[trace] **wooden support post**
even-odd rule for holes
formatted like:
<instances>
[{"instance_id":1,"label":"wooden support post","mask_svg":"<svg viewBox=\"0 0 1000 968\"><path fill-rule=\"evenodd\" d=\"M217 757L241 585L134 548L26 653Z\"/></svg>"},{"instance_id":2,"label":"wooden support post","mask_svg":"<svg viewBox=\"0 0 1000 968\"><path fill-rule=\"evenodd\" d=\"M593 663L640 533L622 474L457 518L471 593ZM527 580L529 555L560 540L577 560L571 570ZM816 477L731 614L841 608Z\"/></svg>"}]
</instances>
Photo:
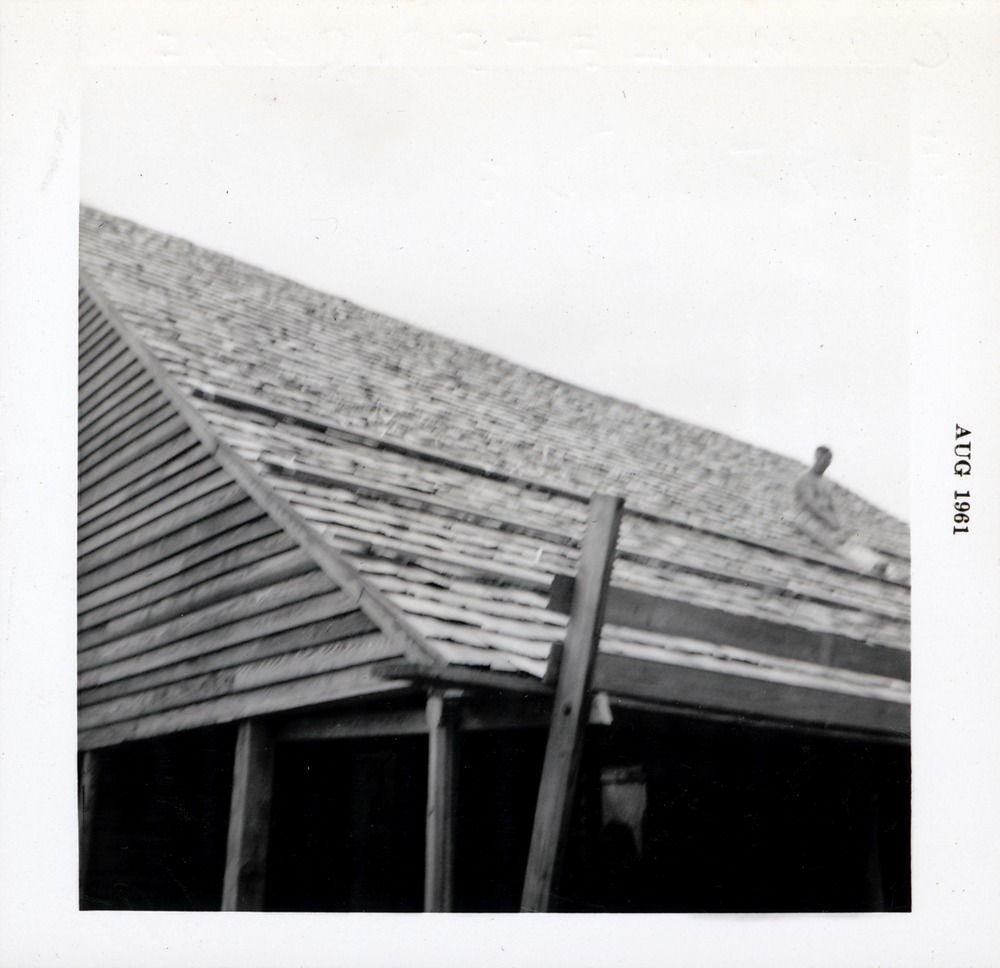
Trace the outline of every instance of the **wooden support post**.
<instances>
[{"instance_id":1,"label":"wooden support post","mask_svg":"<svg viewBox=\"0 0 1000 968\"><path fill-rule=\"evenodd\" d=\"M239 910L260 911L263 906L273 780L274 742L268 724L258 718L240 722L236 746L222 903L222 910Z\"/></svg>"},{"instance_id":2,"label":"wooden support post","mask_svg":"<svg viewBox=\"0 0 1000 968\"><path fill-rule=\"evenodd\" d=\"M592 499L585 535L582 543L578 571L564 646L561 654L550 728L535 813L531 843L521 902L521 911L548 911L564 850L567 824L573 801L585 727L588 720L590 683L602 625L607 592L615 551L623 502L621 498L596 493Z\"/></svg>"},{"instance_id":3,"label":"wooden support post","mask_svg":"<svg viewBox=\"0 0 1000 968\"><path fill-rule=\"evenodd\" d=\"M98 750L88 750L83 753L80 767L78 816L79 830L79 889L81 902L85 893L90 860L91 855L97 790L99 781L100 755Z\"/></svg>"},{"instance_id":4,"label":"wooden support post","mask_svg":"<svg viewBox=\"0 0 1000 968\"><path fill-rule=\"evenodd\" d=\"M458 711L455 697L447 693L436 692L429 695L426 706L428 729L428 780L426 821L424 910L430 912L447 912L452 909L453 895L454 837L454 808L456 793L456 744L458 728Z\"/></svg>"}]
</instances>

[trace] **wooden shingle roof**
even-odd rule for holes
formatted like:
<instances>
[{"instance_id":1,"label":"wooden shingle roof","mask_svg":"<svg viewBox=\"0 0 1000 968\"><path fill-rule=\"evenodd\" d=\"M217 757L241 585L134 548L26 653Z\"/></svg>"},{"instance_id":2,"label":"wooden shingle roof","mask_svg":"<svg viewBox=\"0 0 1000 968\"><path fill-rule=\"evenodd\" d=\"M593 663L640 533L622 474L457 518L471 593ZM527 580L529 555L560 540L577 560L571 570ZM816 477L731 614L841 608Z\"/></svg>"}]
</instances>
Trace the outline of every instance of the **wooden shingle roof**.
<instances>
[{"instance_id":1,"label":"wooden shingle roof","mask_svg":"<svg viewBox=\"0 0 1000 968\"><path fill-rule=\"evenodd\" d=\"M541 678L552 644L562 637L566 618L545 608L552 577L574 573L589 497L595 491L619 493L627 500L613 577L614 583L721 612L849 637L892 656L909 648L909 588L905 583L861 574L793 528L791 489L803 465L748 444L566 383L117 217L83 208L80 241L83 284L97 293L224 444L393 610L429 661ZM762 654L737 641L709 641L607 627L600 647L608 654L905 703L909 692L904 677L830 667L806 656ZM837 502L869 544L905 564L910 552L907 526L842 488Z\"/></svg>"}]
</instances>

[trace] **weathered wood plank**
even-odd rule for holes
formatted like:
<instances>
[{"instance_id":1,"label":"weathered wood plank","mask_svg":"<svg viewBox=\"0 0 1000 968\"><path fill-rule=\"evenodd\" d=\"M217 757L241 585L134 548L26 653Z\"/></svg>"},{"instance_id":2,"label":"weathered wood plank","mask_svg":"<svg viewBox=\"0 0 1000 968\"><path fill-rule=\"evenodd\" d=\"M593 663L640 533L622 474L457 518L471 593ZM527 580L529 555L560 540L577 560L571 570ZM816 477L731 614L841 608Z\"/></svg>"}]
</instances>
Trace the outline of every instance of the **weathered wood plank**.
<instances>
[{"instance_id":1,"label":"weathered wood plank","mask_svg":"<svg viewBox=\"0 0 1000 968\"><path fill-rule=\"evenodd\" d=\"M186 485L155 502L133 510L131 514L125 513L115 522L97 530L85 537L78 534L78 554L81 558L118 541L121 547L132 549L149 540L159 537L158 526L167 521L172 512L178 512L184 509L194 509L228 487L234 488L229 477L221 470L209 471L205 476L191 477Z\"/></svg>"},{"instance_id":2,"label":"weathered wood plank","mask_svg":"<svg viewBox=\"0 0 1000 968\"><path fill-rule=\"evenodd\" d=\"M608 624L743 648L761 653L906 680L910 678L910 653L905 650L870 644L838 634L819 632L749 616L737 615L611 585L604 620ZM549 608L567 615L573 588L573 578L560 575L553 580Z\"/></svg>"},{"instance_id":3,"label":"weathered wood plank","mask_svg":"<svg viewBox=\"0 0 1000 968\"><path fill-rule=\"evenodd\" d=\"M560 665L552 716L536 807L530 849L521 902L523 911L549 911L553 886L558 877L582 749L583 733L588 720L590 684L604 617L605 603L623 505L621 498L595 493L581 549L578 575Z\"/></svg>"},{"instance_id":4,"label":"weathered wood plank","mask_svg":"<svg viewBox=\"0 0 1000 968\"><path fill-rule=\"evenodd\" d=\"M81 396L85 394L90 386L99 378L106 382L112 377L120 373L135 361L133 356L129 353L127 347L120 342L110 344L86 364L78 366L78 390Z\"/></svg>"},{"instance_id":5,"label":"weathered wood plank","mask_svg":"<svg viewBox=\"0 0 1000 968\"><path fill-rule=\"evenodd\" d=\"M259 911L263 906L272 796L275 743L268 724L258 718L240 723L236 743L222 903L222 909L230 911L240 910Z\"/></svg>"},{"instance_id":6,"label":"weathered wood plank","mask_svg":"<svg viewBox=\"0 0 1000 968\"><path fill-rule=\"evenodd\" d=\"M78 363L81 369L85 367L100 355L114 343L118 341L117 335L106 320L95 317L93 326L86 332L81 326L81 337L78 341Z\"/></svg>"},{"instance_id":7,"label":"weathered wood plank","mask_svg":"<svg viewBox=\"0 0 1000 968\"><path fill-rule=\"evenodd\" d=\"M79 868L78 875L80 894L82 898L86 888L92 849L93 833L96 814L96 803L100 772L100 753L95 750L89 750L83 753L79 779L79 796L78 811L79 833Z\"/></svg>"},{"instance_id":8,"label":"weathered wood plank","mask_svg":"<svg viewBox=\"0 0 1000 968\"><path fill-rule=\"evenodd\" d=\"M107 344L87 362L78 365L78 399L85 399L90 395L92 386L106 384L109 378L118 374L131 365L138 363L133 354L129 353L127 346L119 340Z\"/></svg>"},{"instance_id":9,"label":"weathered wood plank","mask_svg":"<svg viewBox=\"0 0 1000 968\"><path fill-rule=\"evenodd\" d=\"M83 412L88 412L93 404L106 398L131 383L131 381L143 375L143 369L140 363L133 359L128 359L125 366L106 374L99 374L85 385L79 388L78 403L78 409Z\"/></svg>"},{"instance_id":10,"label":"weathered wood plank","mask_svg":"<svg viewBox=\"0 0 1000 968\"><path fill-rule=\"evenodd\" d=\"M183 453L197 446L197 442L181 429L176 435L156 447L150 452L105 478L86 486L78 482L78 507L86 507L100 500L140 477L156 470Z\"/></svg>"},{"instance_id":11,"label":"weathered wood plank","mask_svg":"<svg viewBox=\"0 0 1000 968\"><path fill-rule=\"evenodd\" d=\"M148 389L154 383L148 373L140 371L125 384L116 390L104 396L96 396L85 402L78 402L78 433L82 435L89 433L91 428L117 411L118 407L137 393Z\"/></svg>"},{"instance_id":12,"label":"weathered wood plank","mask_svg":"<svg viewBox=\"0 0 1000 968\"><path fill-rule=\"evenodd\" d=\"M424 735L429 731L426 708L352 710L338 714L305 716L284 721L277 728L277 739L282 742L341 739L371 736ZM551 703L540 697L488 697L464 692L464 698L458 709L457 729L459 733L547 728L551 719Z\"/></svg>"},{"instance_id":13,"label":"weathered wood plank","mask_svg":"<svg viewBox=\"0 0 1000 968\"><path fill-rule=\"evenodd\" d=\"M305 678L341 669L346 652L336 643L283 654L224 669L81 708L78 715L79 726L84 729L145 716L281 683ZM362 664L355 653L347 657L350 668Z\"/></svg>"},{"instance_id":14,"label":"weathered wood plank","mask_svg":"<svg viewBox=\"0 0 1000 968\"><path fill-rule=\"evenodd\" d=\"M172 617L170 610L173 602L180 609L200 607L250 588L242 585L255 579L274 557L296 551L296 546L287 536L276 532L263 538L239 545L232 550L223 552L196 566L171 574L166 578L90 608L83 598L79 601L78 631L82 632L162 603L167 610L162 617Z\"/></svg>"},{"instance_id":15,"label":"weathered wood plank","mask_svg":"<svg viewBox=\"0 0 1000 968\"><path fill-rule=\"evenodd\" d=\"M296 547L271 556L252 560L241 569L221 573L214 567L207 578L187 589L94 626L78 636L78 649L83 650L180 617L191 614L239 597L260 588L317 570L315 564Z\"/></svg>"},{"instance_id":16,"label":"weathered wood plank","mask_svg":"<svg viewBox=\"0 0 1000 968\"><path fill-rule=\"evenodd\" d=\"M128 527L130 523L135 526L152 520L169 510L186 503L181 496L183 492L189 492L191 488L211 490L231 480L214 462L206 459L190 466L187 472L169 477L152 486L120 504L110 512L86 522L81 522L78 527L78 555L84 554L107 542L98 540L105 535L108 540L136 527Z\"/></svg>"},{"instance_id":17,"label":"weathered wood plank","mask_svg":"<svg viewBox=\"0 0 1000 968\"><path fill-rule=\"evenodd\" d=\"M78 610L84 611L116 601L126 596L154 588L158 583L174 576L180 577L188 569L207 562L216 556L263 538L273 536L279 532L276 526L262 511L244 518L242 504L239 519L234 523L230 520L210 519L202 531L202 540L182 543L181 547L163 553L159 558L155 557L134 569L128 570L117 562L78 578Z\"/></svg>"},{"instance_id":18,"label":"weathered wood plank","mask_svg":"<svg viewBox=\"0 0 1000 968\"><path fill-rule=\"evenodd\" d=\"M345 614L350 611L349 593L335 592L309 599L296 601L257 616L175 642L169 643L153 651L142 652L99 665L81 669L78 675L78 686L81 690L184 661L214 650L220 650Z\"/></svg>"},{"instance_id":19,"label":"weathered wood plank","mask_svg":"<svg viewBox=\"0 0 1000 968\"><path fill-rule=\"evenodd\" d=\"M110 460L131 441L137 440L167 423L174 416L174 412L166 403L154 410L141 419L137 418L134 423L126 427L111 428L96 441L94 446L85 454L78 450L78 476L88 474L100 465Z\"/></svg>"},{"instance_id":20,"label":"weathered wood plank","mask_svg":"<svg viewBox=\"0 0 1000 968\"><path fill-rule=\"evenodd\" d=\"M338 660L344 667L385 658L398 654L385 640L371 635L376 629L371 620L356 608L335 617L316 621L308 625L254 639L143 673L111 680L104 684L81 690L77 696L80 707L134 694L153 688L181 681L195 676L309 648L338 644L339 652Z\"/></svg>"},{"instance_id":21,"label":"weathered wood plank","mask_svg":"<svg viewBox=\"0 0 1000 968\"><path fill-rule=\"evenodd\" d=\"M107 456L107 445L116 441L120 442L130 436L134 437L142 430L161 423L173 411L168 402L155 394L145 399L130 400L128 410L119 411L113 420L98 426L86 440L79 436L77 452L79 469L86 469L84 463L95 459L96 455Z\"/></svg>"},{"instance_id":22,"label":"weathered wood plank","mask_svg":"<svg viewBox=\"0 0 1000 968\"><path fill-rule=\"evenodd\" d=\"M96 748L206 725L226 723L252 715L263 715L371 696L407 695L413 692L408 685L390 681L378 675L378 665L339 670L219 698L139 718L78 731L78 745L80 749Z\"/></svg>"},{"instance_id":23,"label":"weathered wood plank","mask_svg":"<svg viewBox=\"0 0 1000 968\"><path fill-rule=\"evenodd\" d=\"M118 406L113 408L94 421L84 430L82 424L78 424L78 450L88 446L98 437L104 434L121 420L126 419L136 408L153 404L158 406L161 401L161 395L155 386L150 382L139 387L120 401Z\"/></svg>"},{"instance_id":24,"label":"weathered wood plank","mask_svg":"<svg viewBox=\"0 0 1000 968\"><path fill-rule=\"evenodd\" d=\"M183 449L179 455L143 475L134 478L98 498L94 491L80 496L88 504L78 506L79 528L100 527L115 519L115 510L128 502L134 502L133 507L143 507L142 499L148 495L150 503L179 488L188 478L195 479L217 466L196 441L190 447ZM128 513L128 509L123 509L122 514Z\"/></svg>"},{"instance_id":25,"label":"weathered wood plank","mask_svg":"<svg viewBox=\"0 0 1000 968\"><path fill-rule=\"evenodd\" d=\"M246 623L257 617L262 617L282 607L336 591L329 579L320 570L297 567L298 576L267 585L155 625L141 628L137 631L113 640L79 651L79 669L86 670L116 662L128 657L142 654L149 655L159 648L186 641L197 635L211 634L237 622Z\"/></svg>"},{"instance_id":26,"label":"weathered wood plank","mask_svg":"<svg viewBox=\"0 0 1000 968\"><path fill-rule=\"evenodd\" d=\"M186 424L179 415L171 415L169 419L151 430L131 439L113 455L78 476L78 485L80 490L87 490L99 482L121 471L130 469L133 462L157 450L163 445L188 432Z\"/></svg>"},{"instance_id":27,"label":"weathered wood plank","mask_svg":"<svg viewBox=\"0 0 1000 968\"><path fill-rule=\"evenodd\" d=\"M696 714L701 710L732 712L751 719L779 720L876 733L909 735L910 706L904 697L894 700L806 686L743 675L641 660L602 653L598 656L593 683L594 688L625 697L656 702L689 710Z\"/></svg>"},{"instance_id":28,"label":"weathered wood plank","mask_svg":"<svg viewBox=\"0 0 1000 968\"><path fill-rule=\"evenodd\" d=\"M84 578L102 569L109 569L103 574L119 578L154 564L159 560L208 539L221 532L246 523L262 515L262 511L247 498L231 500L215 514L205 516L168 533L163 537L132 552L118 557L104 554L104 549L78 564L78 582L82 583ZM86 591L92 590L92 586L82 589ZM114 552L121 553L117 547Z\"/></svg>"},{"instance_id":29,"label":"weathered wood plank","mask_svg":"<svg viewBox=\"0 0 1000 968\"><path fill-rule=\"evenodd\" d=\"M457 701L442 693L432 693L427 700L426 712L428 725L428 782L426 814L424 910L428 912L450 912L453 905L454 856L454 811L456 798L457 718Z\"/></svg>"},{"instance_id":30,"label":"weathered wood plank","mask_svg":"<svg viewBox=\"0 0 1000 968\"><path fill-rule=\"evenodd\" d=\"M276 726L276 737L279 742L311 741L384 736L426 735L428 731L428 721L425 707L397 709L353 710L335 714L305 716L283 722Z\"/></svg>"}]
</instances>

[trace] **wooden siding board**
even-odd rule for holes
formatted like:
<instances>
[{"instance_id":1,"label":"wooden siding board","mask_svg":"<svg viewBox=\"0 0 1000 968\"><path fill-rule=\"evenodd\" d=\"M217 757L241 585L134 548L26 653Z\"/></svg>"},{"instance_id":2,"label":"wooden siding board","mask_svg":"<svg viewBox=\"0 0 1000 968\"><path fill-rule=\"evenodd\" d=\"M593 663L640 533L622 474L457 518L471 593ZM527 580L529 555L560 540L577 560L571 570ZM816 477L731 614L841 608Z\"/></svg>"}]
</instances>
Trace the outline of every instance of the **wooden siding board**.
<instances>
[{"instance_id":1,"label":"wooden siding board","mask_svg":"<svg viewBox=\"0 0 1000 968\"><path fill-rule=\"evenodd\" d=\"M95 424L117 409L125 401L141 390L149 388L153 383L149 374L140 369L128 382L118 387L111 393L94 397L86 401L78 401L78 411L79 417L78 430L81 435L86 435Z\"/></svg>"},{"instance_id":2,"label":"wooden siding board","mask_svg":"<svg viewBox=\"0 0 1000 968\"><path fill-rule=\"evenodd\" d=\"M223 483L194 499L176 506L122 534L118 534L105 545L83 552L78 560L78 568L84 573L107 564L199 522L210 515L222 512L247 502L247 498L238 484ZM130 518L122 522L122 527L129 528L133 524ZM158 513L160 508L154 506L153 513ZM144 518L148 512L142 512L139 518ZM198 490L197 482L190 490Z\"/></svg>"},{"instance_id":3,"label":"wooden siding board","mask_svg":"<svg viewBox=\"0 0 1000 968\"><path fill-rule=\"evenodd\" d=\"M106 347L88 363L78 368L78 392L80 397L85 399L90 393L92 387L98 387L130 368L134 371L135 358L129 354L125 345L119 341L111 343Z\"/></svg>"},{"instance_id":4,"label":"wooden siding board","mask_svg":"<svg viewBox=\"0 0 1000 968\"><path fill-rule=\"evenodd\" d=\"M160 444L131 465L125 465L116 472L89 485L78 481L78 504L85 506L114 493L119 489L139 477L154 471L196 445L195 441L182 431L175 431L171 438Z\"/></svg>"},{"instance_id":5,"label":"wooden siding board","mask_svg":"<svg viewBox=\"0 0 1000 968\"><path fill-rule=\"evenodd\" d=\"M122 637L81 650L78 655L78 665L81 673L135 656L151 657L164 648L176 648L194 638L217 633L221 639L234 624L252 629L255 621L263 625L272 614L320 597L328 598L337 591L327 577L314 569L296 577L257 587L250 591ZM203 643L211 646L211 638Z\"/></svg>"},{"instance_id":6,"label":"wooden siding board","mask_svg":"<svg viewBox=\"0 0 1000 968\"><path fill-rule=\"evenodd\" d=\"M246 643L276 633L304 627L350 610L354 606L348 594L337 592L293 602L251 619L238 622L189 638L170 643L156 650L117 658L100 666L91 666L81 669L78 678L78 689L84 689L196 657L208 652Z\"/></svg>"},{"instance_id":7,"label":"wooden siding board","mask_svg":"<svg viewBox=\"0 0 1000 968\"><path fill-rule=\"evenodd\" d=\"M165 401L160 401L158 407L139 407L135 413L128 414L128 422L110 426L91 443L86 450L78 450L78 473L82 475L91 471L119 452L126 441L138 439L139 434L151 433L173 418L174 412Z\"/></svg>"},{"instance_id":8,"label":"wooden siding board","mask_svg":"<svg viewBox=\"0 0 1000 968\"><path fill-rule=\"evenodd\" d=\"M94 420L84 426L82 419L78 421L78 451L88 446L98 437L114 426L119 421L125 419L136 409L160 398L159 390L151 383L139 384L121 399L118 406L101 414Z\"/></svg>"},{"instance_id":9,"label":"wooden siding board","mask_svg":"<svg viewBox=\"0 0 1000 968\"><path fill-rule=\"evenodd\" d=\"M210 604L220 595L225 597L248 580L240 574L245 570L253 571L275 557L298 550L292 540L282 533L276 532L256 540L250 540L203 562L121 596L105 599L104 603L91 606L93 595L81 599L77 625L80 632L144 610L159 603L163 604L165 616L176 607L181 609ZM114 587L100 590L112 592Z\"/></svg>"},{"instance_id":10,"label":"wooden siding board","mask_svg":"<svg viewBox=\"0 0 1000 968\"><path fill-rule=\"evenodd\" d=\"M217 556L263 538L274 537L280 529L261 511L255 514L251 520L221 527L214 535L206 535L205 539L148 562L145 567L139 567L120 575L114 564L78 579L78 608L85 612L155 586L159 583L180 575L188 569L209 562Z\"/></svg>"},{"instance_id":11,"label":"wooden siding board","mask_svg":"<svg viewBox=\"0 0 1000 968\"><path fill-rule=\"evenodd\" d=\"M341 670L346 660L349 669L369 664L371 650L364 650L360 655L343 649L338 642L274 656L209 673L80 709L78 717L79 728L84 730L177 709L208 700L218 699Z\"/></svg>"},{"instance_id":12,"label":"wooden siding board","mask_svg":"<svg viewBox=\"0 0 1000 968\"><path fill-rule=\"evenodd\" d=\"M245 498L226 507L210 517L196 520L156 541L99 567L84 563L78 570L78 588L85 592L104 584L109 576L121 577L157 564L162 559L201 543L216 535L248 523L265 514L252 502ZM98 572L102 572L99 577L93 578Z\"/></svg>"},{"instance_id":13,"label":"wooden siding board","mask_svg":"<svg viewBox=\"0 0 1000 968\"><path fill-rule=\"evenodd\" d=\"M133 498L151 494L157 497L162 493L172 493L189 473L192 477L201 476L201 470L194 465L217 466L197 441L192 441L191 445L162 465L117 487L101 488L80 495L78 514L80 526L88 526L99 518L109 521L115 509Z\"/></svg>"},{"instance_id":14,"label":"wooden siding board","mask_svg":"<svg viewBox=\"0 0 1000 968\"><path fill-rule=\"evenodd\" d=\"M92 627L78 636L78 650L82 651L107 641L118 640L127 635L200 613L211 607L218 607L230 600L244 601L244 596L288 579L303 576L315 571L315 565L297 548L273 556L260 558L235 571L212 577L190 588Z\"/></svg>"},{"instance_id":15,"label":"wooden siding board","mask_svg":"<svg viewBox=\"0 0 1000 968\"><path fill-rule=\"evenodd\" d=\"M353 659L357 664L397 654L387 644L380 655L379 643L363 637L377 630L371 621L355 608L340 615L271 635L266 635L238 645L214 650L193 658L82 690L78 698L81 708L114 698L121 697L226 668L308 648L339 643L343 653L344 664L349 665Z\"/></svg>"},{"instance_id":16,"label":"wooden siding board","mask_svg":"<svg viewBox=\"0 0 1000 968\"><path fill-rule=\"evenodd\" d=\"M160 447L180 437L186 437L188 433L186 423L180 415L174 414L164 423L128 441L110 457L96 466L79 475L78 486L81 491L85 491L97 483L125 470L130 470L138 459L152 454L156 456Z\"/></svg>"},{"instance_id":17,"label":"wooden siding board","mask_svg":"<svg viewBox=\"0 0 1000 968\"><path fill-rule=\"evenodd\" d=\"M183 501L182 494L194 487L207 488L206 492L222 485L215 482L227 480L216 464L207 458L194 464L188 464L185 473L170 475L155 485L141 489L128 500L119 502L116 506L103 514L80 524L78 528L78 555L93 550L110 540L109 535L115 536L126 532L127 528L151 521L158 517L157 509L173 501Z\"/></svg>"},{"instance_id":18,"label":"wooden siding board","mask_svg":"<svg viewBox=\"0 0 1000 968\"><path fill-rule=\"evenodd\" d=\"M339 670L308 678L270 686L124 722L83 730L78 733L78 744L81 749L91 749L211 724L221 724L246 717L248 710L252 710L254 715L264 715L362 697L385 697L393 694L408 695L412 687L380 677L381 662L368 666Z\"/></svg>"},{"instance_id":19,"label":"wooden siding board","mask_svg":"<svg viewBox=\"0 0 1000 968\"><path fill-rule=\"evenodd\" d=\"M112 547L133 549L177 529L178 523L185 520L183 513L201 499L218 501L220 506L227 506L233 496L231 481L223 471L215 470L204 476L195 477L192 473L188 482L180 489L163 496L157 501L138 508L130 506L114 525L108 524L86 536L78 534L78 554L82 559L105 548L116 557Z\"/></svg>"},{"instance_id":20,"label":"wooden siding board","mask_svg":"<svg viewBox=\"0 0 1000 968\"><path fill-rule=\"evenodd\" d=\"M78 402L80 410L86 413L91 402L104 400L110 392L121 389L130 384L132 380L144 373L142 366L138 361L127 357L125 365L106 373L99 373L85 384L78 388Z\"/></svg>"},{"instance_id":21,"label":"wooden siding board","mask_svg":"<svg viewBox=\"0 0 1000 968\"><path fill-rule=\"evenodd\" d=\"M78 342L78 363L81 368L91 362L118 339L117 335L106 319L99 314L93 320L89 330L81 329L81 336Z\"/></svg>"}]
</instances>

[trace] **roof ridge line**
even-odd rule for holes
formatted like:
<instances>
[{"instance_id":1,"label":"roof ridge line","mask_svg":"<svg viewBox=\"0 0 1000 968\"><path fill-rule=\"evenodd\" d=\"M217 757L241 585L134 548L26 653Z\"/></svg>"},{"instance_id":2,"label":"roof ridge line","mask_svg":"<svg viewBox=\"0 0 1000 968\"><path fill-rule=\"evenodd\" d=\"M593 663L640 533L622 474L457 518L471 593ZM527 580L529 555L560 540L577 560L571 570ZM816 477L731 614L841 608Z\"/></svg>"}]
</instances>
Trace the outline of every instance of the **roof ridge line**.
<instances>
[{"instance_id":1,"label":"roof ridge line","mask_svg":"<svg viewBox=\"0 0 1000 968\"><path fill-rule=\"evenodd\" d=\"M392 601L367 579L301 515L254 471L250 463L220 438L207 419L192 405L186 393L177 386L168 370L120 316L111 301L84 268L79 267L79 283L88 293L121 338L207 451L233 478L254 502L306 552L326 575L344 591L356 595L358 606L387 636L398 638L405 655L417 653L416 660L424 664L446 665L444 658L409 621L405 614Z\"/></svg>"},{"instance_id":2,"label":"roof ridge line","mask_svg":"<svg viewBox=\"0 0 1000 968\"><path fill-rule=\"evenodd\" d=\"M422 447L341 426L326 419L317 418L290 407L265 402L237 391L222 390L197 380L188 379L183 382L196 397L242 410L283 418L283 422L291 422L378 450L386 450L465 472L486 479L515 484L528 489L588 504L591 496L556 484L529 479L510 472L483 467L433 448ZM624 513L641 519L707 535L773 553L792 557L856 576L861 575L855 569L826 559L796 553L781 547L696 524L625 503ZM906 583L885 578L875 580L908 588ZM898 556L885 552L894 558Z\"/></svg>"}]
</instances>

